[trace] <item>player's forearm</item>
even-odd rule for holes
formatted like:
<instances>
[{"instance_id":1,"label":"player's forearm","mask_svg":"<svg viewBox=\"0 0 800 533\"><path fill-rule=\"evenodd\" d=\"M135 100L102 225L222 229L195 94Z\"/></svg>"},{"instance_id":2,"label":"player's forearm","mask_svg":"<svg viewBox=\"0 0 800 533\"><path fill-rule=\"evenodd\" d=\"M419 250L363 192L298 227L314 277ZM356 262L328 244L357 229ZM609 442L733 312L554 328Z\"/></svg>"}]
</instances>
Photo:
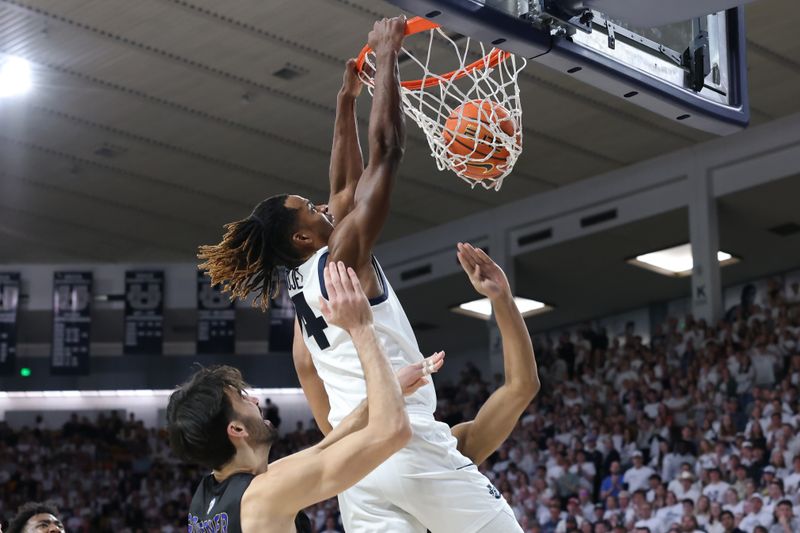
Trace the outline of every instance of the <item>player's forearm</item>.
<instances>
[{"instance_id":1,"label":"player's forearm","mask_svg":"<svg viewBox=\"0 0 800 533\"><path fill-rule=\"evenodd\" d=\"M367 428L392 432L399 430L408 425L404 402L396 376L379 342L373 326L359 328L350 332L364 371L367 391L367 401L368 415Z\"/></svg>"},{"instance_id":2,"label":"player's forearm","mask_svg":"<svg viewBox=\"0 0 800 533\"><path fill-rule=\"evenodd\" d=\"M363 159L359 141L356 117L356 98L352 95L340 92L337 99L337 109L334 130L334 135L329 173L331 189L331 194L335 194L345 188L348 184L357 182L363 170Z\"/></svg>"},{"instance_id":3,"label":"player's forearm","mask_svg":"<svg viewBox=\"0 0 800 533\"><path fill-rule=\"evenodd\" d=\"M397 52L384 50L377 52L375 83L369 129L370 145L370 164L376 158L391 164L399 164L405 146L405 123L401 103L399 77L399 72L397 64Z\"/></svg>"},{"instance_id":4,"label":"player's forearm","mask_svg":"<svg viewBox=\"0 0 800 533\"><path fill-rule=\"evenodd\" d=\"M318 445L319 449L324 449L350 434L363 428L367 425L368 415L368 403L364 399L357 407L338 424L336 428L333 428Z\"/></svg>"},{"instance_id":5,"label":"player's forearm","mask_svg":"<svg viewBox=\"0 0 800 533\"><path fill-rule=\"evenodd\" d=\"M531 395L537 394L540 386L536 361L529 333L522 317L518 310L511 294L509 293L492 300L494 315L501 335L503 346L504 369L506 386L519 389Z\"/></svg>"}]
</instances>

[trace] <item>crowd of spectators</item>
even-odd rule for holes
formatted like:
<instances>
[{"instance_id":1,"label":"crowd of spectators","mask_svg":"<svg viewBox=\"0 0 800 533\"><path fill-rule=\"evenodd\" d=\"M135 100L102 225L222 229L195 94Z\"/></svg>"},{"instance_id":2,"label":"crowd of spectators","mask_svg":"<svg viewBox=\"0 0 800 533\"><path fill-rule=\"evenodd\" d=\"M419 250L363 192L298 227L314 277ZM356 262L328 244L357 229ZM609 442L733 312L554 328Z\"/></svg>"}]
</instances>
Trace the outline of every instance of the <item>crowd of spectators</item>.
<instances>
[{"instance_id":1,"label":"crowd of spectators","mask_svg":"<svg viewBox=\"0 0 800 533\"><path fill-rule=\"evenodd\" d=\"M630 330L613 336L588 326L551 338L534 339L543 388L505 444L480 467L509 502L525 533L699 533L799 533L800 525L800 300L769 290L763 306L746 301L727 313L726 320L714 325L690 317L671 319L654 331L647 344ZM69 532L168 532L184 530L189 502L203 471L177 462L170 454L164 432L111 413L92 421L74 416L59 432L37 427L13 431L0 423L0 515L6 522L19 504L31 500L54 500ZM502 378L485 379L474 365L466 364L457 380L437 380L439 419L451 425L471 419ZM316 443L322 437L313 422L285 433L272 450L273 459ZM331 533L343 531L335 498L307 509L316 532ZM268 405L265 416L280 422L277 405Z\"/></svg>"},{"instance_id":2,"label":"crowd of spectators","mask_svg":"<svg viewBox=\"0 0 800 533\"><path fill-rule=\"evenodd\" d=\"M752 303L752 291L716 325L689 317L667 320L646 343L631 331L611 337L588 326L555 338L538 338L535 342L543 389L504 446L481 467L507 499L526 532L580 532L693 533L697 532L800 533L800 330L800 302L770 282L763 306ZM466 369L458 385L440 388L440 414L451 424L472 416L491 390L475 369Z\"/></svg>"}]
</instances>

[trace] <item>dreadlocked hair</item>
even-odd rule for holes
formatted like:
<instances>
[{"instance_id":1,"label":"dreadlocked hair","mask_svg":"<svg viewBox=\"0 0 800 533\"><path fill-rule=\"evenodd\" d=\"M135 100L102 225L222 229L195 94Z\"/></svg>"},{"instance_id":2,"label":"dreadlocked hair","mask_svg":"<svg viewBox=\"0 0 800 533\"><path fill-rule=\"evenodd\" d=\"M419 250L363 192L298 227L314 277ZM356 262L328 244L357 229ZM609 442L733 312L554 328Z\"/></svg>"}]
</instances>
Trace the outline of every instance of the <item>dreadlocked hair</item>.
<instances>
[{"instance_id":1,"label":"dreadlocked hair","mask_svg":"<svg viewBox=\"0 0 800 533\"><path fill-rule=\"evenodd\" d=\"M255 291L254 307L258 306L263 312L268 309L270 301L279 294L282 267L293 268L302 264L302 260L292 246L290 237L296 228L296 210L284 206L288 195L283 194L271 197L259 203L248 218L224 225L226 232L221 243L214 245L203 245L199 247L197 257L205 261L198 266L211 278L212 286L220 285L222 291L230 293L232 299L245 299Z\"/></svg>"}]
</instances>

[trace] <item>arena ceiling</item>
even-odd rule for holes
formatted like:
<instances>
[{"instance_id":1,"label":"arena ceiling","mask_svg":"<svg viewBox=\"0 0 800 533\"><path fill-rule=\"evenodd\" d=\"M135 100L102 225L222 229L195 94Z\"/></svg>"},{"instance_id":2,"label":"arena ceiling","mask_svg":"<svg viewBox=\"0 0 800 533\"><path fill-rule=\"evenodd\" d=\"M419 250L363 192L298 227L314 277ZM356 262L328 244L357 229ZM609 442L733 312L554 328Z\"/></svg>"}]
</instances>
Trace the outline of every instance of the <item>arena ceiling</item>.
<instances>
[{"instance_id":1,"label":"arena ceiling","mask_svg":"<svg viewBox=\"0 0 800 533\"><path fill-rule=\"evenodd\" d=\"M343 63L361 47L374 19L398 13L392 5L370 0L241 0L233 3L208 0L0 0L0 52L20 56L33 62L37 87L26 98L0 100L0 262L91 262L191 260L197 244L218 239L222 223L245 216L257 199L291 190L324 201L331 130ZM521 79L525 117L525 150L515 172L499 193L470 189L452 175L436 171L421 132L410 124L406 155L383 241L411 233L709 139L708 135L667 120L538 65L529 65ZM800 5L794 0L762 0L746 7L753 125L800 111L800 48L795 21L800 19ZM363 133L366 127L370 98L364 94L358 109Z\"/></svg>"}]
</instances>

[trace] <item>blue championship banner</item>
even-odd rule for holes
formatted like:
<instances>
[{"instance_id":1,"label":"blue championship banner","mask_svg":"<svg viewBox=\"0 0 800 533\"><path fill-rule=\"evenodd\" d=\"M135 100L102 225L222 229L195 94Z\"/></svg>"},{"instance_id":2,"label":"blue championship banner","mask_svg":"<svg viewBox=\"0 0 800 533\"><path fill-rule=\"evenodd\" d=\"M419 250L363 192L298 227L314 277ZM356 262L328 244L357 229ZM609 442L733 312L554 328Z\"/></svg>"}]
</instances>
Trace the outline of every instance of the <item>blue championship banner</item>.
<instances>
[{"instance_id":1,"label":"blue championship banner","mask_svg":"<svg viewBox=\"0 0 800 533\"><path fill-rule=\"evenodd\" d=\"M235 307L229 296L221 292L218 287L212 287L210 278L202 271L198 271L197 286L197 303L198 309L197 332L197 353L202 354L232 354L235 350Z\"/></svg>"},{"instance_id":2,"label":"blue championship banner","mask_svg":"<svg viewBox=\"0 0 800 533\"><path fill-rule=\"evenodd\" d=\"M53 338L51 354L51 373L58 375L84 375L89 374L92 276L92 272L54 272L53 327Z\"/></svg>"},{"instance_id":3,"label":"blue championship banner","mask_svg":"<svg viewBox=\"0 0 800 533\"><path fill-rule=\"evenodd\" d=\"M125 355L137 355L144 354L161 355L163 351L164 295L164 271L137 270L125 272L125 284L124 338L123 349Z\"/></svg>"},{"instance_id":4,"label":"blue championship banner","mask_svg":"<svg viewBox=\"0 0 800 533\"><path fill-rule=\"evenodd\" d=\"M0 273L0 375L10 375L15 371L16 363L16 344L17 332L16 328L20 286L20 273Z\"/></svg>"}]
</instances>

